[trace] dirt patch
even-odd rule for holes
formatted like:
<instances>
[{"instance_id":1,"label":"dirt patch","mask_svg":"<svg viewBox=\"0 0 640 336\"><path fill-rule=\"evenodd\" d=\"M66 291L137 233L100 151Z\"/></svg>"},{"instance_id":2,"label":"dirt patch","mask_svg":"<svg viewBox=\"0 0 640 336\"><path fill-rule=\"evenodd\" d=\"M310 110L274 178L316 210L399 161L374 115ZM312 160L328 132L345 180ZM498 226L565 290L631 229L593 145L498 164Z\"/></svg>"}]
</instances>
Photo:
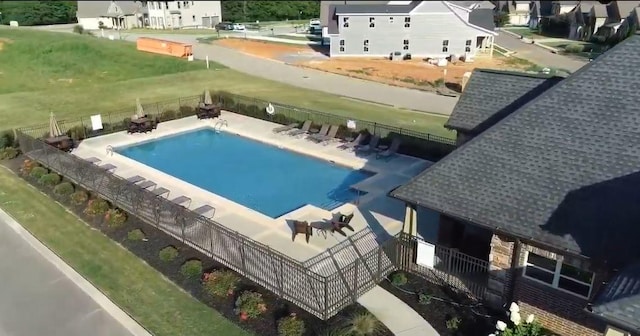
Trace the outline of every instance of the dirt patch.
<instances>
[{"instance_id":1,"label":"dirt patch","mask_svg":"<svg viewBox=\"0 0 640 336\"><path fill-rule=\"evenodd\" d=\"M216 41L215 43L220 45L238 50L245 53L265 58L273 59L277 59L285 55L314 51L310 47L303 45L289 45L282 43L276 43L254 40L250 40L229 38L227 39L221 39Z\"/></svg>"},{"instance_id":2,"label":"dirt patch","mask_svg":"<svg viewBox=\"0 0 640 336\"><path fill-rule=\"evenodd\" d=\"M394 62L384 58L333 58L325 60L302 60L294 63L299 66L392 85L431 91L446 83L446 87L458 91L464 74L478 68L522 71L530 68L534 65L524 60L496 56L492 58L477 58L471 63L458 62L450 63L445 67L440 67L433 65L422 59ZM300 45L291 45L262 41L239 39L223 39L216 42L224 46L236 49L245 53L265 58L278 59L288 55L315 52L311 47Z\"/></svg>"},{"instance_id":3,"label":"dirt patch","mask_svg":"<svg viewBox=\"0 0 640 336\"><path fill-rule=\"evenodd\" d=\"M7 44L13 43L13 40L5 38L1 38L0 36L0 51L2 51L6 43Z\"/></svg>"}]
</instances>

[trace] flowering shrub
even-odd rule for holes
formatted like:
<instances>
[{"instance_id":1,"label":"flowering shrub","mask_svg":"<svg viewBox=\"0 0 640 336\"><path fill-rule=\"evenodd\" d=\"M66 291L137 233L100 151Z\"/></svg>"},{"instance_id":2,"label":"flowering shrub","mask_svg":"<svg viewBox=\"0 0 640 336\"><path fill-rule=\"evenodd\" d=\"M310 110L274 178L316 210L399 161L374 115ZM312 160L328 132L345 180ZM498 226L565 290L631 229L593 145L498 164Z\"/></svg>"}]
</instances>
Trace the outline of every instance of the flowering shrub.
<instances>
[{"instance_id":1,"label":"flowering shrub","mask_svg":"<svg viewBox=\"0 0 640 336\"><path fill-rule=\"evenodd\" d=\"M29 159L25 159L27 160L24 160L20 169L20 173L24 176L29 176L33 168L41 166L35 161L33 161Z\"/></svg>"},{"instance_id":2,"label":"flowering shrub","mask_svg":"<svg viewBox=\"0 0 640 336\"><path fill-rule=\"evenodd\" d=\"M237 299L235 305L235 312L239 315L241 320L246 320L250 318L257 318L268 309L260 293L249 291L244 291Z\"/></svg>"},{"instance_id":3,"label":"flowering shrub","mask_svg":"<svg viewBox=\"0 0 640 336\"><path fill-rule=\"evenodd\" d=\"M295 313L291 313L289 316L281 318L277 322L277 328L279 336L299 336L303 335L306 329L305 327L304 320L298 319Z\"/></svg>"},{"instance_id":4,"label":"flowering shrub","mask_svg":"<svg viewBox=\"0 0 640 336\"><path fill-rule=\"evenodd\" d=\"M72 193L70 198L72 203L73 204L78 206L83 204L87 201L89 197L87 193L85 191L79 190L73 193Z\"/></svg>"},{"instance_id":5,"label":"flowering shrub","mask_svg":"<svg viewBox=\"0 0 640 336\"><path fill-rule=\"evenodd\" d=\"M90 217L101 216L105 214L106 214L109 209L109 205L108 202L102 199L96 198L98 199L93 199L89 201L84 211L85 214Z\"/></svg>"},{"instance_id":6,"label":"flowering shrub","mask_svg":"<svg viewBox=\"0 0 640 336\"><path fill-rule=\"evenodd\" d=\"M508 315L510 320L509 323L501 321L496 322L496 332L488 336L543 336L541 323L536 321L534 315L530 314L527 317L523 322L518 305L515 302L510 304Z\"/></svg>"},{"instance_id":7,"label":"flowering shrub","mask_svg":"<svg viewBox=\"0 0 640 336\"><path fill-rule=\"evenodd\" d=\"M237 285L240 279L236 274L231 271L227 270L217 270L210 273L205 273L203 279L203 285L206 292L211 295L221 297L233 295Z\"/></svg>"},{"instance_id":8,"label":"flowering shrub","mask_svg":"<svg viewBox=\"0 0 640 336\"><path fill-rule=\"evenodd\" d=\"M125 212L119 209L109 209L105 214L105 220L108 226L112 228L116 228L120 227L124 224L127 219L127 216Z\"/></svg>"}]
</instances>

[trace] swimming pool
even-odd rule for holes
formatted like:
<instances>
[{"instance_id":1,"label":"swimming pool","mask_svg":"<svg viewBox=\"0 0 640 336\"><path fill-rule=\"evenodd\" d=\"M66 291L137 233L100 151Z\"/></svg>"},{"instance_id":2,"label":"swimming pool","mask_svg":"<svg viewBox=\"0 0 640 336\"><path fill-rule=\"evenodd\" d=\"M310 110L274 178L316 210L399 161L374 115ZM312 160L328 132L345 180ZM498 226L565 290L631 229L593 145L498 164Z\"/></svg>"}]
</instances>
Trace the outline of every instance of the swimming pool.
<instances>
[{"instance_id":1,"label":"swimming pool","mask_svg":"<svg viewBox=\"0 0 640 336\"><path fill-rule=\"evenodd\" d=\"M349 186L372 176L370 172L350 169L308 156L300 154L226 132L218 133L208 128L164 138L138 145L117 149L119 154L139 162L266 215L275 218L308 204L329 210L355 199L358 193Z\"/></svg>"}]
</instances>

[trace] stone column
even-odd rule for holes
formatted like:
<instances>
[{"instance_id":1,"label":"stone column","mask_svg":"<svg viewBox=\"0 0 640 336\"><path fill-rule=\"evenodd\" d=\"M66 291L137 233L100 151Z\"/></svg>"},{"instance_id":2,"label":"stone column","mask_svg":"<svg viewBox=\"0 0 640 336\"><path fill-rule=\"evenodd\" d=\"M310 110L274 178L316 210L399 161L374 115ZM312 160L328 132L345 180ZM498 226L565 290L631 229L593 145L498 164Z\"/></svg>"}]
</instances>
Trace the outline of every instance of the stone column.
<instances>
[{"instance_id":1,"label":"stone column","mask_svg":"<svg viewBox=\"0 0 640 336\"><path fill-rule=\"evenodd\" d=\"M514 241L503 236L493 234L490 245L491 249L489 256L489 272L488 289L486 295L487 302L494 308L499 308L506 304L509 299L510 292L511 280L514 275L512 268L512 261L514 257Z\"/></svg>"}]
</instances>

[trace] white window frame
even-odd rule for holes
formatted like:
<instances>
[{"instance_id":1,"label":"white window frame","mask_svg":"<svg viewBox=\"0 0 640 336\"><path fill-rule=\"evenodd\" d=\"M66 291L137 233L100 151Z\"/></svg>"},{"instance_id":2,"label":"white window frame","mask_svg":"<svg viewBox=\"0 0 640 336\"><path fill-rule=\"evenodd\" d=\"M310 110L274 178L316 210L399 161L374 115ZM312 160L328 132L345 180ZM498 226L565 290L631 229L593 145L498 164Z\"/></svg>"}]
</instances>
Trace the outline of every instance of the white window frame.
<instances>
[{"instance_id":1,"label":"white window frame","mask_svg":"<svg viewBox=\"0 0 640 336\"><path fill-rule=\"evenodd\" d=\"M466 40L465 43L465 52L471 52L472 40Z\"/></svg>"},{"instance_id":2,"label":"white window frame","mask_svg":"<svg viewBox=\"0 0 640 336\"><path fill-rule=\"evenodd\" d=\"M443 40L442 43L442 52L448 52L449 40Z\"/></svg>"},{"instance_id":3,"label":"white window frame","mask_svg":"<svg viewBox=\"0 0 640 336\"><path fill-rule=\"evenodd\" d=\"M363 41L363 51L364 53L368 53L369 51L369 40L367 39Z\"/></svg>"},{"instance_id":4,"label":"white window frame","mask_svg":"<svg viewBox=\"0 0 640 336\"><path fill-rule=\"evenodd\" d=\"M342 17L342 27L345 28L349 28L349 17Z\"/></svg>"},{"instance_id":5,"label":"white window frame","mask_svg":"<svg viewBox=\"0 0 640 336\"><path fill-rule=\"evenodd\" d=\"M345 51L345 41L346 40L343 39L339 40L339 51L340 53L344 53Z\"/></svg>"},{"instance_id":6,"label":"white window frame","mask_svg":"<svg viewBox=\"0 0 640 336\"><path fill-rule=\"evenodd\" d=\"M394 22L394 17L390 16L392 17L389 17L389 24L393 24Z\"/></svg>"},{"instance_id":7,"label":"white window frame","mask_svg":"<svg viewBox=\"0 0 640 336\"><path fill-rule=\"evenodd\" d=\"M410 43L409 39L403 39L403 50L409 50L409 47Z\"/></svg>"},{"instance_id":8,"label":"white window frame","mask_svg":"<svg viewBox=\"0 0 640 336\"><path fill-rule=\"evenodd\" d=\"M540 257L548 259L556 262L555 271L554 269L552 284L548 283L526 275L527 267L531 267L549 273L553 273L548 270L529 263L528 260L529 254L533 252L526 251L524 262L524 266L522 272L522 276L528 279L545 285L553 288L560 291L585 299L589 299L592 293L595 276L593 272L589 271L592 275L591 279L591 283L586 283L581 281L561 274L561 268L563 264L562 259L553 260L553 259L537 254L536 255ZM582 285L586 285L590 288L586 297L582 295L559 287L558 285L561 277L570 281L572 281ZM569 264L566 264L570 266L575 267Z\"/></svg>"},{"instance_id":9,"label":"white window frame","mask_svg":"<svg viewBox=\"0 0 640 336\"><path fill-rule=\"evenodd\" d=\"M406 16L405 18L404 16L404 28L410 28L411 24L411 18L410 16Z\"/></svg>"},{"instance_id":10,"label":"white window frame","mask_svg":"<svg viewBox=\"0 0 640 336\"><path fill-rule=\"evenodd\" d=\"M375 28L375 17L369 17L369 28Z\"/></svg>"}]
</instances>

